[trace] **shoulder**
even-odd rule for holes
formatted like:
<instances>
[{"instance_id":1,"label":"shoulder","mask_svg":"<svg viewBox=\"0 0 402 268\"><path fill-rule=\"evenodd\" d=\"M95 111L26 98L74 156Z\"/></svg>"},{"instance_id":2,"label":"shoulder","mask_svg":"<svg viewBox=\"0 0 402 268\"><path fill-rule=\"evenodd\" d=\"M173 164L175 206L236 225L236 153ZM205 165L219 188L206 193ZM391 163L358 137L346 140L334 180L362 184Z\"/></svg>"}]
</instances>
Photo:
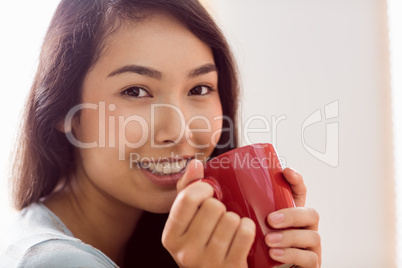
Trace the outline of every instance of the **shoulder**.
<instances>
[{"instance_id":1,"label":"shoulder","mask_svg":"<svg viewBox=\"0 0 402 268\"><path fill-rule=\"evenodd\" d=\"M111 259L98 250L76 238L66 227L60 219L42 204L38 203L31 205L20 212L15 223L8 231L1 235L2 239L7 241L4 249L0 251L0 267L104 267L117 267Z\"/></svg>"},{"instance_id":2,"label":"shoulder","mask_svg":"<svg viewBox=\"0 0 402 268\"><path fill-rule=\"evenodd\" d=\"M49 239L34 245L27 249L17 263L17 267L44 267L42 268L51 267L117 267L112 261L102 253L88 245L73 240L57 239Z\"/></svg>"}]
</instances>

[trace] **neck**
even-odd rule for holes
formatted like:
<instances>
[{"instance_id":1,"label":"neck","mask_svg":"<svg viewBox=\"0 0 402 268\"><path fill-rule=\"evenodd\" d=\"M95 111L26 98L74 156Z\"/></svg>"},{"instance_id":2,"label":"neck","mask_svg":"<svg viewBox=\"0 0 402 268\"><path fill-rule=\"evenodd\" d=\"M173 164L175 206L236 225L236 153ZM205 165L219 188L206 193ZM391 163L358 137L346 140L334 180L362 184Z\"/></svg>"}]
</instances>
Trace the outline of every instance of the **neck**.
<instances>
[{"instance_id":1,"label":"neck","mask_svg":"<svg viewBox=\"0 0 402 268\"><path fill-rule=\"evenodd\" d=\"M73 179L60 191L53 195L44 202L46 206L54 212L63 222L69 230L73 233L75 237L101 251L114 261L118 265L122 266L125 254L127 244L142 214L141 210L131 207L101 192L88 181L80 178L80 180Z\"/></svg>"}]
</instances>

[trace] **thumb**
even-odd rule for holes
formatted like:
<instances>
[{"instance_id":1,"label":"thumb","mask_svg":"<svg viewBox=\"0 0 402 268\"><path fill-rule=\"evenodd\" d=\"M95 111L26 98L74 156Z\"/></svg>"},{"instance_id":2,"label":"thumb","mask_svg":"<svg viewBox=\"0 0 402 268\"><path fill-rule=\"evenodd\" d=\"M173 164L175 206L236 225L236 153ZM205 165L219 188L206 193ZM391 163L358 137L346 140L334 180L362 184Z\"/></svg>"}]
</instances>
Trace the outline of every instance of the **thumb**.
<instances>
[{"instance_id":1,"label":"thumb","mask_svg":"<svg viewBox=\"0 0 402 268\"><path fill-rule=\"evenodd\" d=\"M196 180L202 179L204 176L204 169L203 165L201 161L196 159L192 159L188 164L187 169L182 177L177 183L177 192L179 192L187 186L187 185Z\"/></svg>"}]
</instances>

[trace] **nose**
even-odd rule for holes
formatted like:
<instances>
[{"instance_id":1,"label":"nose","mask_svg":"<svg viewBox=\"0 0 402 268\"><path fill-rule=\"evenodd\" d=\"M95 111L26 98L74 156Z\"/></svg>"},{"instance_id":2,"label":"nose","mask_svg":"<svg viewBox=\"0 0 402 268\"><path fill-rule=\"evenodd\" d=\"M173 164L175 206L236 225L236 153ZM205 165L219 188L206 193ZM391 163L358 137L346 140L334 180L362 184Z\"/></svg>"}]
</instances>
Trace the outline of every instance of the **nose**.
<instances>
[{"instance_id":1,"label":"nose","mask_svg":"<svg viewBox=\"0 0 402 268\"><path fill-rule=\"evenodd\" d=\"M186 123L186 119L185 112L178 105L170 104L164 104L158 104L154 105L151 116L151 135L151 139L155 145L163 147L167 147L172 146L183 143L187 139L192 139L192 132L188 127Z\"/></svg>"}]
</instances>

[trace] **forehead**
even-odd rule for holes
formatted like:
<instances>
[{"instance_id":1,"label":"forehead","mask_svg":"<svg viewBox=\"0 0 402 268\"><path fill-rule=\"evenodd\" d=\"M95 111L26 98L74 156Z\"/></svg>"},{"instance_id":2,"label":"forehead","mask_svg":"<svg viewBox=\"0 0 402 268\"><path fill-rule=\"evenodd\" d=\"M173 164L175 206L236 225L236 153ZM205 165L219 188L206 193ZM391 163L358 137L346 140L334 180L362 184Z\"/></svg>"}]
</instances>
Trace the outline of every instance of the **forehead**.
<instances>
[{"instance_id":1,"label":"forehead","mask_svg":"<svg viewBox=\"0 0 402 268\"><path fill-rule=\"evenodd\" d=\"M154 12L138 22L123 22L116 32L110 35L105 41L105 45L98 62L102 64L106 62L108 66L118 67L123 64L130 64L134 63L148 66L154 66L162 69L167 68L173 64L188 65L196 65L208 63L214 63L212 51L210 47L196 36L184 25L179 21L170 15L162 12Z\"/></svg>"}]
</instances>

